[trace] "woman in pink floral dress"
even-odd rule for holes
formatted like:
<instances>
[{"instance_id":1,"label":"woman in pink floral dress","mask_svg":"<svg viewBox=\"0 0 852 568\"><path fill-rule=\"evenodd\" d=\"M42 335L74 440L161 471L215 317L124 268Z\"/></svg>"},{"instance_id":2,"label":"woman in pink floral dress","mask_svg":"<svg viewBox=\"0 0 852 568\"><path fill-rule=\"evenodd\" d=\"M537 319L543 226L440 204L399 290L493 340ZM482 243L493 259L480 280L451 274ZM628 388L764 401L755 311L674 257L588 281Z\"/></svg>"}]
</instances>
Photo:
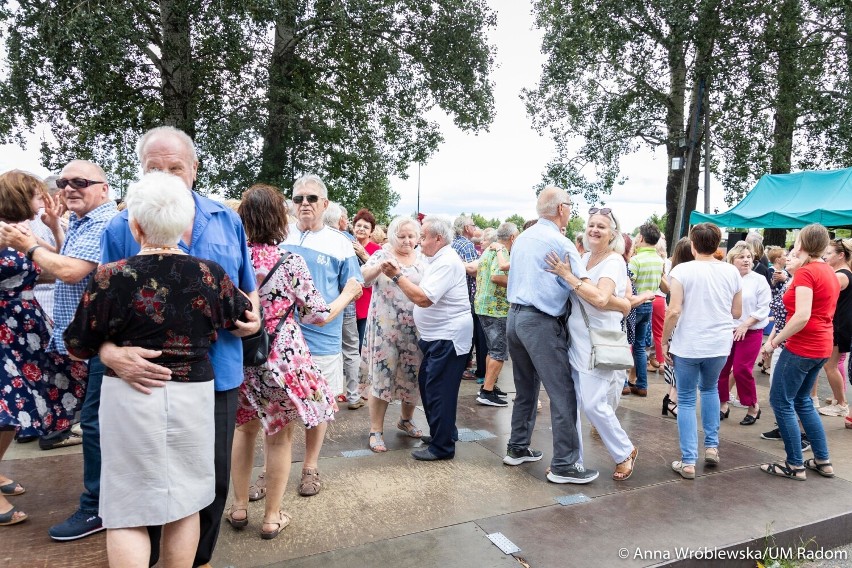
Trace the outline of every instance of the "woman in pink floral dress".
<instances>
[{"instance_id":1,"label":"woman in pink floral dress","mask_svg":"<svg viewBox=\"0 0 852 568\"><path fill-rule=\"evenodd\" d=\"M279 510L290 470L293 423L301 423L308 429L333 419L337 406L325 379L313 361L299 326L290 309L294 302L302 322L321 326L335 318L349 302L361 295L361 284L351 278L339 297L328 305L316 288L306 264L301 255L284 253L277 245L286 237L288 219L283 196L275 187L255 184L245 192L238 212L243 222L258 280L260 296L266 329L273 341L267 362L263 366L245 368L245 379L240 388L237 424L232 454L233 504L228 513L228 520L236 529L247 526L249 490L256 436L262 426L266 437L266 470L264 475L267 494L261 537L269 539L276 536L290 523L290 517ZM272 275L265 278L283 255L287 255ZM273 337L281 318L286 315L286 319L278 334Z\"/></svg>"}]
</instances>

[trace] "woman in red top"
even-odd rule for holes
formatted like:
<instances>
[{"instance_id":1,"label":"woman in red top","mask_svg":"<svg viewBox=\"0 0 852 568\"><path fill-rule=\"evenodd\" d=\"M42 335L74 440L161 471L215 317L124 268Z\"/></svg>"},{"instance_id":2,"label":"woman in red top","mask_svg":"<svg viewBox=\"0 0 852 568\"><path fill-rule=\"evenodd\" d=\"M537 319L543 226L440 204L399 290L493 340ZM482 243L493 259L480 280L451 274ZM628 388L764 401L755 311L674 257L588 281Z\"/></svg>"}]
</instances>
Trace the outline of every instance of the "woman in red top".
<instances>
[{"instance_id":1,"label":"woman in red top","mask_svg":"<svg viewBox=\"0 0 852 568\"><path fill-rule=\"evenodd\" d=\"M353 232L356 240L352 245L362 267L371 255L382 247L370 239L376 225L375 216L367 209L362 207L353 218ZM362 296L355 302L357 327L359 338L359 354L363 344L366 324L372 293L372 287L364 287Z\"/></svg>"},{"instance_id":2,"label":"woman in red top","mask_svg":"<svg viewBox=\"0 0 852 568\"><path fill-rule=\"evenodd\" d=\"M802 262L782 300L788 312L786 325L782 331L768 340L762 349L769 356L776 347L786 340L786 344L775 369L769 397L785 447L786 459L785 463L770 463L760 466L761 470L769 474L796 480L806 480L806 469L812 470L825 477L834 477L822 423L810 397L810 393L819 371L831 355L833 346L833 318L840 286L832 268L820 258L829 243L829 233L821 224L811 224L802 229L791 252ZM813 448L814 458L803 461L797 415Z\"/></svg>"}]
</instances>

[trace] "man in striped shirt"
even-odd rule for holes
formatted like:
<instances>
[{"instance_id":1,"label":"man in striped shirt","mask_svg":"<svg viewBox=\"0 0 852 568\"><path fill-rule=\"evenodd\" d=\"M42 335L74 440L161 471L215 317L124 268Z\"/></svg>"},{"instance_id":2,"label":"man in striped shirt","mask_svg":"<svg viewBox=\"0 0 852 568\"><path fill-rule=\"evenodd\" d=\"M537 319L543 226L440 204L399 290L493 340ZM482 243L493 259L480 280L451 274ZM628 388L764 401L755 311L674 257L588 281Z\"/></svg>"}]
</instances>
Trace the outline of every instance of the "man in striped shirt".
<instances>
[{"instance_id":1,"label":"man in striped shirt","mask_svg":"<svg viewBox=\"0 0 852 568\"><path fill-rule=\"evenodd\" d=\"M652 223L645 223L639 229L639 235L635 241L635 253L628 264L633 276L637 294L641 294L648 291L655 292L659 287L663 270L663 260L657 253L655 247L661 236L658 227ZM630 392L641 397L647 396L647 357L645 342L651 324L653 301L650 300L636 307L636 329L633 354L636 377L636 383L629 385Z\"/></svg>"}]
</instances>

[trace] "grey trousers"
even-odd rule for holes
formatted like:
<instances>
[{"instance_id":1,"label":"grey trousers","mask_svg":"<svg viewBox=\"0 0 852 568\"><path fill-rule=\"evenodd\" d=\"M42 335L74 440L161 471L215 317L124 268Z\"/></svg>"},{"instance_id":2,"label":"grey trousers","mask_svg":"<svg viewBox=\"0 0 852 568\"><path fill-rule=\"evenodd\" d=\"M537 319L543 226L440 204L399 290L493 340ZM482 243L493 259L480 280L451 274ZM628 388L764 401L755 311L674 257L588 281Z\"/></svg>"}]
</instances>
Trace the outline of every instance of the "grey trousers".
<instances>
[{"instance_id":1,"label":"grey trousers","mask_svg":"<svg viewBox=\"0 0 852 568\"><path fill-rule=\"evenodd\" d=\"M350 317L344 317L343 323L342 340L343 371L346 395L349 403L358 401L360 397L359 390L359 372L360 364L359 339L358 335L356 318L354 315Z\"/></svg>"},{"instance_id":2,"label":"grey trousers","mask_svg":"<svg viewBox=\"0 0 852 568\"><path fill-rule=\"evenodd\" d=\"M580 440L577 428L577 400L568 360L567 332L557 319L539 312L523 310L513 305L509 312L507 322L507 337L510 357L512 361L516 395L513 407L511 423L512 432L507 446L511 449L522 451L529 447L536 419L538 394L542 383L549 397L552 423L553 451L551 467L565 467L580 461Z\"/></svg>"}]
</instances>

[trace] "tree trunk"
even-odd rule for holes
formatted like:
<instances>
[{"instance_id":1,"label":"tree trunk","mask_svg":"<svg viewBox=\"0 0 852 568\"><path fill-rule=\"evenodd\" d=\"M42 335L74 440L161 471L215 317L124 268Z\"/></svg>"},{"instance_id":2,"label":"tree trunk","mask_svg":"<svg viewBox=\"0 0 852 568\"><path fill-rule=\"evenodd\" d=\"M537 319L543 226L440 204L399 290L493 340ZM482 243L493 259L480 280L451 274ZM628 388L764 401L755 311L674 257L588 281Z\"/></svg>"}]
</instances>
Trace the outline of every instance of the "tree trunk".
<instances>
[{"instance_id":1,"label":"tree trunk","mask_svg":"<svg viewBox=\"0 0 852 568\"><path fill-rule=\"evenodd\" d=\"M192 101L193 95L193 85L190 17L192 12L189 0L160 0L160 15L162 30L161 75L161 90L164 106L164 122L186 132L193 140L196 134L195 125L196 119L195 106Z\"/></svg>"},{"instance_id":2,"label":"tree trunk","mask_svg":"<svg viewBox=\"0 0 852 568\"><path fill-rule=\"evenodd\" d=\"M668 58L670 77L670 90L668 98L667 119L667 131L668 139L666 144L668 176L666 186L666 222L665 235L670 255L678 238L673 237L680 190L684 173L683 169L671 170L672 159L676 157L682 157L683 153L679 146L679 139L684 136L684 109L686 85L686 68L684 60L684 47L681 42L670 46Z\"/></svg>"},{"instance_id":3,"label":"tree trunk","mask_svg":"<svg viewBox=\"0 0 852 568\"><path fill-rule=\"evenodd\" d=\"M283 188L289 187L298 173L296 163L296 133L299 118L290 101L292 73L295 63L295 29L298 12L294 1L284 1L282 5L282 12L276 24L274 44L269 65L269 83L267 109L268 116L264 137L258 181L273 184Z\"/></svg>"},{"instance_id":4,"label":"tree trunk","mask_svg":"<svg viewBox=\"0 0 852 568\"><path fill-rule=\"evenodd\" d=\"M775 174L785 174L791 171L793 139L798 115L798 87L800 79L798 56L798 50L789 47L799 45L801 40L799 27L802 15L799 0L785 0L779 9L775 50L778 57L777 84L777 94L775 99L774 120L770 173ZM786 229L766 229L764 233L764 245L785 246Z\"/></svg>"}]
</instances>

